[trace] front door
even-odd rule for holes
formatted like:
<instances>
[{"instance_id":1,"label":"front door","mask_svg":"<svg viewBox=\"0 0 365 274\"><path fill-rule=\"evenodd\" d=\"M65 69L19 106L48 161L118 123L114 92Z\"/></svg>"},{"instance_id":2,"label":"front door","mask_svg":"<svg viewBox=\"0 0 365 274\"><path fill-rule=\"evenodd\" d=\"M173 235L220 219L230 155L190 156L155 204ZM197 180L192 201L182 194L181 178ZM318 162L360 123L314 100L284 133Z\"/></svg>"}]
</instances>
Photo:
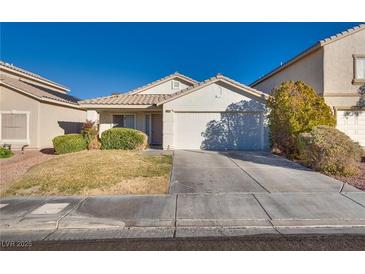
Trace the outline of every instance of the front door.
<instances>
[{"instance_id":1,"label":"front door","mask_svg":"<svg viewBox=\"0 0 365 274\"><path fill-rule=\"evenodd\" d=\"M151 144L157 145L161 145L162 143L162 114L152 114L151 117L151 140Z\"/></svg>"}]
</instances>

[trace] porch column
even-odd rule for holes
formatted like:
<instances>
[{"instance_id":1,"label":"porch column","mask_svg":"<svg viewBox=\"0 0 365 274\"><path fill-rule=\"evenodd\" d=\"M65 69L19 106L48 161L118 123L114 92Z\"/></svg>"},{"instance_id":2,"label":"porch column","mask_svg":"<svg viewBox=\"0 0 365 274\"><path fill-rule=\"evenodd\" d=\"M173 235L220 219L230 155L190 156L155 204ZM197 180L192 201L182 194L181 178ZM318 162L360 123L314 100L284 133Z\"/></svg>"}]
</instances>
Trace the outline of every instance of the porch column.
<instances>
[{"instance_id":1,"label":"porch column","mask_svg":"<svg viewBox=\"0 0 365 274\"><path fill-rule=\"evenodd\" d=\"M162 120L163 118L163 149L165 150L169 149L173 149L174 141L174 114L173 110L169 109L166 109L165 105L163 105Z\"/></svg>"}]
</instances>

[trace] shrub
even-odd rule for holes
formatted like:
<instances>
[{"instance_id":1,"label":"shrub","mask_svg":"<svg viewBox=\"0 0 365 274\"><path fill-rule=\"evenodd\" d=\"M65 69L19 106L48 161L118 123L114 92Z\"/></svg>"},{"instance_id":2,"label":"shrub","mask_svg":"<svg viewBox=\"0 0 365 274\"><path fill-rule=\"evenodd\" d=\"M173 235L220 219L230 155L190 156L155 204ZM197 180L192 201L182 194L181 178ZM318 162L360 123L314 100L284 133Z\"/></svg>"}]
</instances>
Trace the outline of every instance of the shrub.
<instances>
[{"instance_id":1,"label":"shrub","mask_svg":"<svg viewBox=\"0 0 365 274\"><path fill-rule=\"evenodd\" d=\"M86 120L86 121L83 125L81 133L85 139L87 143L87 147L89 150L92 149L100 149L101 145L98 139L98 129L95 123L96 122L94 122L90 120Z\"/></svg>"},{"instance_id":2,"label":"shrub","mask_svg":"<svg viewBox=\"0 0 365 274\"><path fill-rule=\"evenodd\" d=\"M344 133L334 128L326 126L317 126L309 133L301 133L298 137L300 157L306 165L311 167L315 170L325 172L323 173L337 175L348 176L357 174L359 170L359 163L364 152L362 148L358 143L354 142Z\"/></svg>"},{"instance_id":3,"label":"shrub","mask_svg":"<svg viewBox=\"0 0 365 274\"><path fill-rule=\"evenodd\" d=\"M147 136L143 132L136 130L128 128L113 128L103 132L101 135L101 139L102 149L121 149L125 150L142 149L146 148L147 144Z\"/></svg>"},{"instance_id":4,"label":"shrub","mask_svg":"<svg viewBox=\"0 0 365 274\"><path fill-rule=\"evenodd\" d=\"M335 126L336 122L335 118L329 106L326 105L323 98L317 95L314 89L300 81L296 82L290 81L283 83L277 88L272 91L272 97L269 98L267 104L270 110L269 116L268 114L271 143L273 147L278 149L290 158L295 158L298 154L298 150L297 146L299 133L309 132L316 126L320 125Z\"/></svg>"},{"instance_id":5,"label":"shrub","mask_svg":"<svg viewBox=\"0 0 365 274\"><path fill-rule=\"evenodd\" d=\"M13 156L14 153L9 149L3 148L5 147L0 147L0 158L8 158L12 156Z\"/></svg>"},{"instance_id":6,"label":"shrub","mask_svg":"<svg viewBox=\"0 0 365 274\"><path fill-rule=\"evenodd\" d=\"M56 154L62 154L84 150L87 148L87 143L82 134L68 134L64 135L58 136L53 139L53 144Z\"/></svg>"}]
</instances>

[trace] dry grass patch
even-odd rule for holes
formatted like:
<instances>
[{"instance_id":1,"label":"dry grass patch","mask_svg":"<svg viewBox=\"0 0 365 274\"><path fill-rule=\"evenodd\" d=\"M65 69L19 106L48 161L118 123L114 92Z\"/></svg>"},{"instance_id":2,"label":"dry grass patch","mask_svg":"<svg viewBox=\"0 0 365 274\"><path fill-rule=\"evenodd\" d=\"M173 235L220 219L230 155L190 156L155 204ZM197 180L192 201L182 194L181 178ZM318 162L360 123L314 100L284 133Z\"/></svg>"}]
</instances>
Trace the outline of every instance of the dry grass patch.
<instances>
[{"instance_id":1,"label":"dry grass patch","mask_svg":"<svg viewBox=\"0 0 365 274\"><path fill-rule=\"evenodd\" d=\"M108 194L146 194L167 193L168 189L168 183L172 165L172 156L163 155L153 156L145 156L141 152L133 151L109 150L101 150L96 151L83 151L60 156L42 163L33 167L25 174L11 185L2 195L85 195Z\"/></svg>"}]
</instances>

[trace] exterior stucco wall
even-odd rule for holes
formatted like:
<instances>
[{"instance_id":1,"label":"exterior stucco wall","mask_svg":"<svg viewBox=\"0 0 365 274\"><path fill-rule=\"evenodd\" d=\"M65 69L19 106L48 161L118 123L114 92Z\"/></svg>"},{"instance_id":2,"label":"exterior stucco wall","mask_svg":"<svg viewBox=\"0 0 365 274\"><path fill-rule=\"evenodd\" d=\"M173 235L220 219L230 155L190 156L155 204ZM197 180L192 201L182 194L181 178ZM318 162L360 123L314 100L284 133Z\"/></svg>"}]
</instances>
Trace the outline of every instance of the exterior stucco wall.
<instances>
[{"instance_id":1,"label":"exterior stucco wall","mask_svg":"<svg viewBox=\"0 0 365 274\"><path fill-rule=\"evenodd\" d=\"M190 86L186 83L177 79L173 79L175 80L170 80L160 84L154 87L147 89L144 91L139 94L171 94L183 89L184 89ZM179 88L180 89L172 89L172 81L177 81L180 83Z\"/></svg>"},{"instance_id":2,"label":"exterior stucco wall","mask_svg":"<svg viewBox=\"0 0 365 274\"><path fill-rule=\"evenodd\" d=\"M207 86L193 92L189 94L176 99L167 103L163 106L168 110L179 111L225 111L229 105L245 100L247 101L250 100L249 98L244 96L225 87L216 83Z\"/></svg>"},{"instance_id":3,"label":"exterior stucco wall","mask_svg":"<svg viewBox=\"0 0 365 274\"><path fill-rule=\"evenodd\" d=\"M4 86L0 86L0 111L25 111L29 112L29 138L30 142L29 144L29 148L37 148L40 146L39 133L38 134L39 129L39 125L38 121L39 115L39 109L40 103L36 100L30 97L24 95L15 91L11 90ZM12 144L12 148L21 148L24 144Z\"/></svg>"},{"instance_id":4,"label":"exterior stucco wall","mask_svg":"<svg viewBox=\"0 0 365 274\"><path fill-rule=\"evenodd\" d=\"M312 87L316 90L318 94L323 94L323 49L319 49L300 60L294 63L288 67L259 83L253 86L254 88L264 92L270 94L273 88L277 87L284 81L292 80L295 81L301 80Z\"/></svg>"},{"instance_id":5,"label":"exterior stucco wall","mask_svg":"<svg viewBox=\"0 0 365 274\"><path fill-rule=\"evenodd\" d=\"M354 77L354 63L353 54L365 54L365 30L363 30L343 38L337 41L324 46L324 96L326 101L330 106L338 108L345 108L349 109L357 104L360 98L359 93L359 87L362 85L358 83L353 83Z\"/></svg>"},{"instance_id":6,"label":"exterior stucco wall","mask_svg":"<svg viewBox=\"0 0 365 274\"><path fill-rule=\"evenodd\" d=\"M52 140L56 136L65 134L70 133L77 133L81 129L82 123L84 123L86 119L86 111L72 108L65 107L57 105L41 103L40 106L39 118L40 128L39 134L41 148L49 147L53 147Z\"/></svg>"},{"instance_id":7,"label":"exterior stucco wall","mask_svg":"<svg viewBox=\"0 0 365 274\"><path fill-rule=\"evenodd\" d=\"M358 92L359 84L353 84L354 75L353 54L365 54L365 30L363 30L324 46L324 95L334 93L357 94Z\"/></svg>"}]
</instances>

